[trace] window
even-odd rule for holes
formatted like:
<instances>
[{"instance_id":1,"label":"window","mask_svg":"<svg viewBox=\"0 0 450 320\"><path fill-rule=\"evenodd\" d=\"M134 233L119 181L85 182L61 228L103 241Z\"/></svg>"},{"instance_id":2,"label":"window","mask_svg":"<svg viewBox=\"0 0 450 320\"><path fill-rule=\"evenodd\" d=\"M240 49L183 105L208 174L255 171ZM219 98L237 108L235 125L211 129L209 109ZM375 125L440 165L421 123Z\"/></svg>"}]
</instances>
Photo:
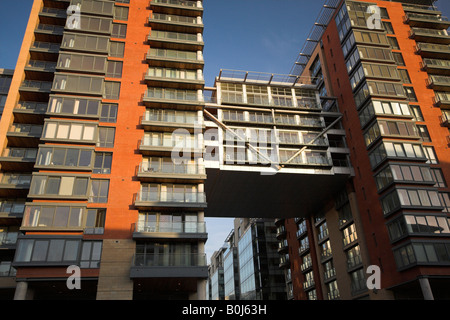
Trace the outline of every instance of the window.
<instances>
[{"instance_id":1,"label":"window","mask_svg":"<svg viewBox=\"0 0 450 320\"><path fill-rule=\"evenodd\" d=\"M419 131L420 136L424 142L431 142L431 139L427 128L426 125L417 125L417 127Z\"/></svg>"},{"instance_id":2,"label":"window","mask_svg":"<svg viewBox=\"0 0 450 320\"><path fill-rule=\"evenodd\" d=\"M95 152L95 157L93 173L108 174L112 173L111 172L112 158L112 153Z\"/></svg>"},{"instance_id":3,"label":"window","mask_svg":"<svg viewBox=\"0 0 450 320\"><path fill-rule=\"evenodd\" d=\"M119 61L108 61L107 64L107 68L106 77L117 78L121 78L122 76L123 62Z\"/></svg>"},{"instance_id":4,"label":"window","mask_svg":"<svg viewBox=\"0 0 450 320\"><path fill-rule=\"evenodd\" d=\"M414 117L415 121L424 121L424 119L422 113L420 109L420 106L416 105L410 105L410 108Z\"/></svg>"},{"instance_id":5,"label":"window","mask_svg":"<svg viewBox=\"0 0 450 320\"><path fill-rule=\"evenodd\" d=\"M81 15L80 21L81 23L81 30L101 33L108 34L111 32L111 28L112 20L107 18L92 17L92 16L85 15Z\"/></svg>"},{"instance_id":6,"label":"window","mask_svg":"<svg viewBox=\"0 0 450 320\"><path fill-rule=\"evenodd\" d=\"M72 97L52 96L49 100L47 112L55 114L75 115L82 116L98 116L100 100L83 99Z\"/></svg>"},{"instance_id":7,"label":"window","mask_svg":"<svg viewBox=\"0 0 450 320\"><path fill-rule=\"evenodd\" d=\"M125 44L122 42L112 42L114 41L110 42L109 55L110 57L123 58L124 56Z\"/></svg>"},{"instance_id":8,"label":"window","mask_svg":"<svg viewBox=\"0 0 450 320\"><path fill-rule=\"evenodd\" d=\"M445 188L447 187L444 176L442 172L442 169L438 168L431 168L431 172L435 182L436 182L436 185L434 186L441 188Z\"/></svg>"},{"instance_id":9,"label":"window","mask_svg":"<svg viewBox=\"0 0 450 320\"><path fill-rule=\"evenodd\" d=\"M89 202L94 203L107 203L108 201L109 184L109 180L98 180L94 179L92 180L91 189L91 193L89 197Z\"/></svg>"},{"instance_id":10,"label":"window","mask_svg":"<svg viewBox=\"0 0 450 320\"><path fill-rule=\"evenodd\" d=\"M397 39L394 37L387 37L388 40L390 44L392 49L396 50L400 50L400 49Z\"/></svg>"},{"instance_id":11,"label":"window","mask_svg":"<svg viewBox=\"0 0 450 320\"><path fill-rule=\"evenodd\" d=\"M97 145L97 147L112 148L114 147L115 133L115 128L111 127L99 127L99 135Z\"/></svg>"},{"instance_id":12,"label":"window","mask_svg":"<svg viewBox=\"0 0 450 320\"><path fill-rule=\"evenodd\" d=\"M87 71L99 73L105 73L106 62L106 58L103 56L90 55L82 54L78 54L60 53L58 60L57 67L58 69L74 70Z\"/></svg>"},{"instance_id":13,"label":"window","mask_svg":"<svg viewBox=\"0 0 450 320\"><path fill-rule=\"evenodd\" d=\"M73 176L53 176L35 175L32 180L30 190L30 195L34 196L51 198L55 197L58 198L62 198L66 197L70 198L75 197L80 197L85 198L87 194L88 185L89 181L89 177Z\"/></svg>"},{"instance_id":14,"label":"window","mask_svg":"<svg viewBox=\"0 0 450 320\"><path fill-rule=\"evenodd\" d=\"M406 207L419 208L423 207L432 208L438 208L442 207L437 191L428 189L402 189L398 188L400 189L395 189L389 193L380 200L383 208L383 212L386 216L391 213L397 209L401 207Z\"/></svg>"},{"instance_id":15,"label":"window","mask_svg":"<svg viewBox=\"0 0 450 320\"><path fill-rule=\"evenodd\" d=\"M93 150L70 148L46 147L40 147L37 158L36 165L40 166L59 167L68 167L72 168L77 167L82 169L86 169L91 167Z\"/></svg>"},{"instance_id":16,"label":"window","mask_svg":"<svg viewBox=\"0 0 450 320\"><path fill-rule=\"evenodd\" d=\"M375 177L376 182L378 190L381 190L390 184L395 181L399 182L410 183L425 183L432 184L434 181L432 174L428 166L410 165L402 165L392 164L385 168L378 173Z\"/></svg>"},{"instance_id":17,"label":"window","mask_svg":"<svg viewBox=\"0 0 450 320\"><path fill-rule=\"evenodd\" d=\"M108 52L108 48L109 38L100 36L80 34L74 34L66 32L65 31L61 46L61 48L69 49L73 49L82 51L103 52Z\"/></svg>"},{"instance_id":18,"label":"window","mask_svg":"<svg viewBox=\"0 0 450 320\"><path fill-rule=\"evenodd\" d=\"M104 99L115 100L119 100L121 84L120 82L105 81L103 96Z\"/></svg>"},{"instance_id":19,"label":"window","mask_svg":"<svg viewBox=\"0 0 450 320\"><path fill-rule=\"evenodd\" d=\"M102 104L101 107L100 118L100 122L102 122L115 123L117 119L118 105L119 104Z\"/></svg>"},{"instance_id":20,"label":"window","mask_svg":"<svg viewBox=\"0 0 450 320\"><path fill-rule=\"evenodd\" d=\"M403 83L407 84L411 84L411 81L407 70L405 69L398 69L398 71L401 77Z\"/></svg>"},{"instance_id":21,"label":"window","mask_svg":"<svg viewBox=\"0 0 450 320\"><path fill-rule=\"evenodd\" d=\"M34 239L27 239L19 240L17 248L17 253L15 258L15 262L30 265L42 263L49 265L53 264L57 265L70 263L71 264L77 264L77 259L80 247L81 240L75 239L76 240L60 239L48 239L37 237Z\"/></svg>"},{"instance_id":22,"label":"window","mask_svg":"<svg viewBox=\"0 0 450 320\"><path fill-rule=\"evenodd\" d=\"M67 206L56 205L54 206L46 205L42 206L38 205L33 205L31 206L27 206L25 210L23 222L23 227L42 227L53 228L57 227L70 228L82 228L83 216L85 211L85 207Z\"/></svg>"},{"instance_id":23,"label":"window","mask_svg":"<svg viewBox=\"0 0 450 320\"><path fill-rule=\"evenodd\" d=\"M430 146L424 146L424 152L428 160L427 163L432 164L438 164L439 162L437 158L436 154L434 150L434 147Z\"/></svg>"},{"instance_id":24,"label":"window","mask_svg":"<svg viewBox=\"0 0 450 320\"><path fill-rule=\"evenodd\" d=\"M49 122L51 121L45 123L43 137L44 139L61 140L75 141L94 142L96 138L96 133L97 125L93 124L84 123L66 122L61 121L59 122Z\"/></svg>"},{"instance_id":25,"label":"window","mask_svg":"<svg viewBox=\"0 0 450 320\"><path fill-rule=\"evenodd\" d=\"M394 58L394 59L398 66L405 66L405 62L401 53L395 52L392 53L392 54Z\"/></svg>"},{"instance_id":26,"label":"window","mask_svg":"<svg viewBox=\"0 0 450 320\"><path fill-rule=\"evenodd\" d=\"M84 231L85 234L103 234L104 232L105 223L106 215L106 209L96 209L91 208L87 209L86 217L86 221L85 225L86 227Z\"/></svg>"},{"instance_id":27,"label":"window","mask_svg":"<svg viewBox=\"0 0 450 320\"><path fill-rule=\"evenodd\" d=\"M80 263L80 268L98 268L100 267L100 263L102 250L102 241L83 241L82 245Z\"/></svg>"},{"instance_id":28,"label":"window","mask_svg":"<svg viewBox=\"0 0 450 320\"><path fill-rule=\"evenodd\" d=\"M114 18L115 20L128 21L128 17L129 11L128 7L116 6L114 10Z\"/></svg>"},{"instance_id":29,"label":"window","mask_svg":"<svg viewBox=\"0 0 450 320\"><path fill-rule=\"evenodd\" d=\"M406 87L405 85L404 90L405 96L407 97L409 101L417 102L417 99L414 88L412 87Z\"/></svg>"},{"instance_id":30,"label":"window","mask_svg":"<svg viewBox=\"0 0 450 320\"><path fill-rule=\"evenodd\" d=\"M103 91L103 78L99 77L95 77L78 75L55 74L52 90L64 92L83 93L90 94L101 95Z\"/></svg>"},{"instance_id":31,"label":"window","mask_svg":"<svg viewBox=\"0 0 450 320\"><path fill-rule=\"evenodd\" d=\"M112 38L117 38L122 39L126 38L127 29L127 25L125 24L121 24L113 23L112 26L112 32L111 34Z\"/></svg>"}]
</instances>

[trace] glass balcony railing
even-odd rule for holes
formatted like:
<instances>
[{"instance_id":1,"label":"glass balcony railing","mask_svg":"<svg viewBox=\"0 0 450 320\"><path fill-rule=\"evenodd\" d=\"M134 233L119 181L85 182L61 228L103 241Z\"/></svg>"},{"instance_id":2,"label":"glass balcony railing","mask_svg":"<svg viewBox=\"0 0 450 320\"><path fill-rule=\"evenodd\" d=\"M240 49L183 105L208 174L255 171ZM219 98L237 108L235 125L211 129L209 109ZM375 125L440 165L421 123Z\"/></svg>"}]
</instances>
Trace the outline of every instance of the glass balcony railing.
<instances>
[{"instance_id":1,"label":"glass balcony railing","mask_svg":"<svg viewBox=\"0 0 450 320\"><path fill-rule=\"evenodd\" d=\"M32 44L31 49L46 50L50 51L57 52L60 50L60 44L49 42L44 42L36 41Z\"/></svg>"},{"instance_id":2,"label":"glass balcony railing","mask_svg":"<svg viewBox=\"0 0 450 320\"><path fill-rule=\"evenodd\" d=\"M351 243L352 243L358 239L356 233L352 233L347 236L343 238L343 245L346 246Z\"/></svg>"},{"instance_id":3,"label":"glass balcony railing","mask_svg":"<svg viewBox=\"0 0 450 320\"><path fill-rule=\"evenodd\" d=\"M423 35L430 36L435 37L433 36L442 37L448 37L448 35L446 31L444 30L440 30L424 28L412 28L410 31L410 36L413 37L419 35Z\"/></svg>"},{"instance_id":4,"label":"glass balcony railing","mask_svg":"<svg viewBox=\"0 0 450 320\"><path fill-rule=\"evenodd\" d=\"M150 16L150 20L154 20L166 22L171 23L187 24L196 25L202 25L202 21L201 17L197 17L181 16L167 14L157 13L153 13L153 16Z\"/></svg>"},{"instance_id":5,"label":"glass balcony railing","mask_svg":"<svg viewBox=\"0 0 450 320\"><path fill-rule=\"evenodd\" d=\"M51 72L54 72L56 67L57 63L49 61L31 60L27 63L26 67L28 68L39 69Z\"/></svg>"},{"instance_id":6,"label":"glass balcony railing","mask_svg":"<svg viewBox=\"0 0 450 320\"><path fill-rule=\"evenodd\" d=\"M17 239L19 234L19 232L0 232L0 246L5 245L14 245L17 243Z\"/></svg>"},{"instance_id":7,"label":"glass balcony railing","mask_svg":"<svg viewBox=\"0 0 450 320\"><path fill-rule=\"evenodd\" d=\"M151 5L156 4L164 4L180 6L192 8L202 8L201 1L197 1L181 0L153 0L151 3Z\"/></svg>"},{"instance_id":8,"label":"glass balcony railing","mask_svg":"<svg viewBox=\"0 0 450 320\"><path fill-rule=\"evenodd\" d=\"M192 102L203 102L203 98L197 91L191 90L164 89L162 88L149 88L145 94L144 99L149 99L149 100L153 99L171 101L176 101L183 102L181 101Z\"/></svg>"},{"instance_id":9,"label":"glass balcony railing","mask_svg":"<svg viewBox=\"0 0 450 320\"><path fill-rule=\"evenodd\" d=\"M421 67L424 69L429 68L450 68L450 60L436 59L425 58L421 63Z\"/></svg>"},{"instance_id":10,"label":"glass balcony railing","mask_svg":"<svg viewBox=\"0 0 450 320\"><path fill-rule=\"evenodd\" d=\"M202 74L196 71L198 70L188 70L166 69L149 69L146 74L146 78L166 79L175 80L196 81L200 81L204 80Z\"/></svg>"},{"instance_id":11,"label":"glass balcony railing","mask_svg":"<svg viewBox=\"0 0 450 320\"><path fill-rule=\"evenodd\" d=\"M310 279L304 282L303 283L303 289L306 290L313 287L315 285L315 281L312 279Z\"/></svg>"},{"instance_id":12,"label":"glass balcony railing","mask_svg":"<svg viewBox=\"0 0 450 320\"><path fill-rule=\"evenodd\" d=\"M431 15L427 14L413 13L407 13L405 17L404 16L404 21L408 21L412 19L418 19L427 21L432 22L441 22L445 21L448 22L448 18L443 16Z\"/></svg>"},{"instance_id":13,"label":"glass balcony railing","mask_svg":"<svg viewBox=\"0 0 450 320\"><path fill-rule=\"evenodd\" d=\"M66 10L58 9L57 8L43 7L41 13L55 15L61 17L66 17L67 15Z\"/></svg>"},{"instance_id":14,"label":"glass balcony railing","mask_svg":"<svg viewBox=\"0 0 450 320\"><path fill-rule=\"evenodd\" d=\"M42 133L43 127L42 125L21 124L12 124L8 132L9 133L22 134L29 135L37 137L40 137Z\"/></svg>"},{"instance_id":15,"label":"glass balcony railing","mask_svg":"<svg viewBox=\"0 0 450 320\"><path fill-rule=\"evenodd\" d=\"M14 200L0 200L0 213L5 213L17 216L22 216L24 212L25 208L25 202L22 202Z\"/></svg>"},{"instance_id":16,"label":"glass balcony railing","mask_svg":"<svg viewBox=\"0 0 450 320\"><path fill-rule=\"evenodd\" d=\"M201 34L182 33L178 32L162 31L156 30L152 30L149 36L149 39L156 39L167 40L178 41L199 42L203 42L203 38Z\"/></svg>"},{"instance_id":17,"label":"glass balcony railing","mask_svg":"<svg viewBox=\"0 0 450 320\"><path fill-rule=\"evenodd\" d=\"M31 161L36 160L37 154L38 149L34 148L18 148L10 147L12 148L7 148L3 150L2 157L4 157L19 158L26 161L28 160Z\"/></svg>"},{"instance_id":18,"label":"glass balcony railing","mask_svg":"<svg viewBox=\"0 0 450 320\"><path fill-rule=\"evenodd\" d=\"M193 112L172 111L170 110L161 111L159 110L152 109L145 112L145 113L141 120L141 123L146 122L156 122L171 123L186 124L193 125L198 124L198 117L197 113Z\"/></svg>"},{"instance_id":19,"label":"glass balcony railing","mask_svg":"<svg viewBox=\"0 0 450 320\"><path fill-rule=\"evenodd\" d=\"M21 87L22 88L39 90L46 91L50 92L52 87L52 82L46 81L40 81L26 80L22 82Z\"/></svg>"},{"instance_id":20,"label":"glass balcony railing","mask_svg":"<svg viewBox=\"0 0 450 320\"><path fill-rule=\"evenodd\" d=\"M434 75L430 75L426 82L427 86L432 86L436 85L445 86L450 86L450 77L448 76L442 76Z\"/></svg>"},{"instance_id":21,"label":"glass balcony railing","mask_svg":"<svg viewBox=\"0 0 450 320\"><path fill-rule=\"evenodd\" d=\"M324 271L324 280L330 279L331 278L336 275L336 271L335 268L331 268L331 269Z\"/></svg>"},{"instance_id":22,"label":"glass balcony railing","mask_svg":"<svg viewBox=\"0 0 450 320\"><path fill-rule=\"evenodd\" d=\"M136 194L135 202L151 202L184 203L188 204L189 203L206 203L206 194L203 192L190 192L192 193L184 192L148 192L142 191Z\"/></svg>"},{"instance_id":23,"label":"glass balcony railing","mask_svg":"<svg viewBox=\"0 0 450 320\"><path fill-rule=\"evenodd\" d=\"M339 290L335 289L327 293L328 300L335 300L340 299L340 295Z\"/></svg>"},{"instance_id":24,"label":"glass balcony railing","mask_svg":"<svg viewBox=\"0 0 450 320\"><path fill-rule=\"evenodd\" d=\"M36 28L37 31L42 31L47 32L54 33L59 35L60 33L62 35L64 31L64 27L62 26L46 24L39 24Z\"/></svg>"},{"instance_id":25,"label":"glass balcony railing","mask_svg":"<svg viewBox=\"0 0 450 320\"><path fill-rule=\"evenodd\" d=\"M0 184L6 186L16 186L29 187L31 183L32 175L30 174L18 174L4 173L0 173Z\"/></svg>"},{"instance_id":26,"label":"glass balcony railing","mask_svg":"<svg viewBox=\"0 0 450 320\"><path fill-rule=\"evenodd\" d=\"M21 101L20 101L16 104L15 109L16 110L27 111L39 113L45 113L47 110L48 104L46 103L33 102Z\"/></svg>"},{"instance_id":27,"label":"glass balcony railing","mask_svg":"<svg viewBox=\"0 0 450 320\"><path fill-rule=\"evenodd\" d=\"M205 174L205 167L197 164L176 164L170 161L159 164L151 164L147 162L141 163L138 168L138 173L143 174L154 174L152 173L158 174L162 173L171 174L194 175L201 175Z\"/></svg>"},{"instance_id":28,"label":"glass balcony railing","mask_svg":"<svg viewBox=\"0 0 450 320\"><path fill-rule=\"evenodd\" d=\"M133 261L132 265L136 267L203 267L207 265L206 258L206 254L199 254L181 253L179 254L137 254L133 257Z\"/></svg>"},{"instance_id":29,"label":"glass balcony railing","mask_svg":"<svg viewBox=\"0 0 450 320\"><path fill-rule=\"evenodd\" d=\"M206 222L158 222L160 223L152 222L148 222L138 221L135 226L135 232L150 233L164 233L168 232L173 233L206 233Z\"/></svg>"},{"instance_id":30,"label":"glass balcony railing","mask_svg":"<svg viewBox=\"0 0 450 320\"><path fill-rule=\"evenodd\" d=\"M165 58L175 60L197 61L204 61L199 56L197 52L187 51L175 50L165 49L153 48L148 51L147 56L150 58Z\"/></svg>"},{"instance_id":31,"label":"glass balcony railing","mask_svg":"<svg viewBox=\"0 0 450 320\"><path fill-rule=\"evenodd\" d=\"M0 277L15 277L16 275L16 270L13 266L12 268L12 262L10 261L1 261L0 264Z\"/></svg>"}]
</instances>

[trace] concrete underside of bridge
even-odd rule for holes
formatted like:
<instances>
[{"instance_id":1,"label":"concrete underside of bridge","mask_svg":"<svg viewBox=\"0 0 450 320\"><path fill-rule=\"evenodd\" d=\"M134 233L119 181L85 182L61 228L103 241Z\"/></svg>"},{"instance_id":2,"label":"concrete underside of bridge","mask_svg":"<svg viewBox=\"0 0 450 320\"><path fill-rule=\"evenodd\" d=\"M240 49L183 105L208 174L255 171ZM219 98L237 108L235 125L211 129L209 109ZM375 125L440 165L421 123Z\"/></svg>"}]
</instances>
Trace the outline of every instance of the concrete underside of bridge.
<instances>
[{"instance_id":1,"label":"concrete underside of bridge","mask_svg":"<svg viewBox=\"0 0 450 320\"><path fill-rule=\"evenodd\" d=\"M262 174L256 171L239 170L234 166L229 168L207 168L207 176L205 187L207 202L206 217L223 217L232 218L239 217L254 218L285 218L304 217L318 212L344 188L350 175L346 174L340 174L318 173L314 174L290 173Z\"/></svg>"}]
</instances>

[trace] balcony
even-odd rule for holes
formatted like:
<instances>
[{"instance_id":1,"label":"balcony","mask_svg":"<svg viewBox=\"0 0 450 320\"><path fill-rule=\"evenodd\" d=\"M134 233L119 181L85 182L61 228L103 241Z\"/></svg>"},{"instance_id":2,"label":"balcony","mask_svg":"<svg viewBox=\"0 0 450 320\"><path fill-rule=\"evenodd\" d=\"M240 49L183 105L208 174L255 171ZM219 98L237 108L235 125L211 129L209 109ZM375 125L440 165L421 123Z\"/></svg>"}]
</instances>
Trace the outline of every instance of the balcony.
<instances>
[{"instance_id":1,"label":"balcony","mask_svg":"<svg viewBox=\"0 0 450 320\"><path fill-rule=\"evenodd\" d=\"M289 249L288 243L286 239L284 239L279 242L278 241L278 245L277 252L281 254L282 253L287 253L288 251L288 247Z\"/></svg>"},{"instance_id":2,"label":"balcony","mask_svg":"<svg viewBox=\"0 0 450 320\"><path fill-rule=\"evenodd\" d=\"M333 279L336 275L336 271L334 267L332 268L324 271L324 281L327 281Z\"/></svg>"},{"instance_id":3,"label":"balcony","mask_svg":"<svg viewBox=\"0 0 450 320\"><path fill-rule=\"evenodd\" d=\"M20 123L42 123L47 110L48 104L43 102L25 101L19 101L13 110L14 116L14 121Z\"/></svg>"},{"instance_id":4,"label":"balcony","mask_svg":"<svg viewBox=\"0 0 450 320\"><path fill-rule=\"evenodd\" d=\"M197 70L182 70L178 69L158 68L150 68L147 72L144 78L148 85L152 87L178 88L182 89L199 90L203 89L205 83L201 69Z\"/></svg>"},{"instance_id":5,"label":"balcony","mask_svg":"<svg viewBox=\"0 0 450 320\"><path fill-rule=\"evenodd\" d=\"M204 192L146 192L142 191L134 195L134 203L136 208L145 210L150 207L159 208L172 208L195 209L204 209L207 205L206 200L206 196Z\"/></svg>"},{"instance_id":6,"label":"balcony","mask_svg":"<svg viewBox=\"0 0 450 320\"><path fill-rule=\"evenodd\" d=\"M421 28L412 28L410 32L410 38L416 40L414 41L420 42L440 44L446 44L446 45L450 44L450 37L445 30L440 30Z\"/></svg>"},{"instance_id":7,"label":"balcony","mask_svg":"<svg viewBox=\"0 0 450 320\"><path fill-rule=\"evenodd\" d=\"M340 299L340 295L339 290L335 289L327 293L327 296L328 300L338 300Z\"/></svg>"},{"instance_id":8,"label":"balcony","mask_svg":"<svg viewBox=\"0 0 450 320\"><path fill-rule=\"evenodd\" d=\"M315 281L312 279L308 279L307 281L303 282L303 290L307 290L311 289L315 287Z\"/></svg>"},{"instance_id":9,"label":"balcony","mask_svg":"<svg viewBox=\"0 0 450 320\"><path fill-rule=\"evenodd\" d=\"M0 249L12 249L16 247L17 240L19 233L18 231L1 231L4 228L0 227L0 245ZM8 230L7 227L6 230Z\"/></svg>"},{"instance_id":10,"label":"balcony","mask_svg":"<svg viewBox=\"0 0 450 320\"><path fill-rule=\"evenodd\" d=\"M12 197L10 198L19 197L26 197L27 194L30 187L32 175L30 174L20 174L4 173L0 173L0 197Z\"/></svg>"},{"instance_id":11,"label":"balcony","mask_svg":"<svg viewBox=\"0 0 450 320\"><path fill-rule=\"evenodd\" d=\"M404 22L412 27L426 28L437 29L447 29L450 27L450 23L447 18L439 15L435 15L415 13L407 13L404 18Z\"/></svg>"},{"instance_id":12,"label":"balcony","mask_svg":"<svg viewBox=\"0 0 450 320\"><path fill-rule=\"evenodd\" d=\"M153 48L148 51L147 56L147 60L151 66L156 67L162 67L194 70L203 69L204 65L204 61L200 51L187 51L179 50L163 49Z\"/></svg>"},{"instance_id":13,"label":"balcony","mask_svg":"<svg viewBox=\"0 0 450 320\"><path fill-rule=\"evenodd\" d=\"M195 183L199 183L206 179L206 175L205 168L197 164L186 164L182 163L177 165L170 158L169 161L156 164L150 164L147 162L140 164L137 169L137 176L139 180L148 182L157 180L164 182Z\"/></svg>"},{"instance_id":14,"label":"balcony","mask_svg":"<svg viewBox=\"0 0 450 320\"><path fill-rule=\"evenodd\" d=\"M199 130L197 132L202 132L204 128L204 124L201 121L204 119L199 119L199 115L195 112L191 112L176 110L164 110L150 109L145 113L140 122L145 131L162 131L171 132L178 128L182 128L187 130L191 133L195 133L195 130Z\"/></svg>"},{"instance_id":15,"label":"balcony","mask_svg":"<svg viewBox=\"0 0 450 320\"><path fill-rule=\"evenodd\" d=\"M23 124L13 123L7 133L8 142L9 146L20 147L26 147L24 148L30 147L32 148L37 146L42 135L43 125Z\"/></svg>"},{"instance_id":16,"label":"balcony","mask_svg":"<svg viewBox=\"0 0 450 320\"><path fill-rule=\"evenodd\" d=\"M450 128L450 114L446 112L442 112L442 114L443 115L439 116L441 126Z\"/></svg>"},{"instance_id":17,"label":"balcony","mask_svg":"<svg viewBox=\"0 0 450 320\"><path fill-rule=\"evenodd\" d=\"M195 157L203 155L204 148L199 143L193 136L191 136L182 140L178 140L169 133L168 133L163 136L153 137L146 137L138 142L138 148L141 153L145 155L149 155L172 156L172 152L177 152L182 151L191 155L189 156Z\"/></svg>"},{"instance_id":18,"label":"balcony","mask_svg":"<svg viewBox=\"0 0 450 320\"><path fill-rule=\"evenodd\" d=\"M22 200L18 199L1 199L0 202L0 219L13 219L19 224L21 223L20 219L22 219L24 214L25 206L25 199Z\"/></svg>"},{"instance_id":19,"label":"balcony","mask_svg":"<svg viewBox=\"0 0 450 320\"><path fill-rule=\"evenodd\" d=\"M155 48L159 48L163 47L167 49L178 50L189 50L202 51L204 46L203 37L201 33L194 34L190 33L183 33L166 31L152 30L148 37L148 40L151 47Z\"/></svg>"},{"instance_id":20,"label":"balcony","mask_svg":"<svg viewBox=\"0 0 450 320\"><path fill-rule=\"evenodd\" d=\"M24 80L19 88L19 91L21 95L21 99L27 101L47 101L52 87L52 81L44 81Z\"/></svg>"},{"instance_id":21,"label":"balcony","mask_svg":"<svg viewBox=\"0 0 450 320\"><path fill-rule=\"evenodd\" d=\"M429 88L437 91L448 92L450 91L450 77L448 76L430 75L426 82L427 87Z\"/></svg>"},{"instance_id":22,"label":"balcony","mask_svg":"<svg viewBox=\"0 0 450 320\"><path fill-rule=\"evenodd\" d=\"M56 62L58 58L58 56L60 48L60 44L58 43L50 42L34 41L30 48L30 59L43 61L44 60L52 60Z\"/></svg>"},{"instance_id":23,"label":"balcony","mask_svg":"<svg viewBox=\"0 0 450 320\"><path fill-rule=\"evenodd\" d=\"M439 15L443 12L438 11L433 5L419 5L413 4L407 3L409 4L404 3L403 6L403 10L408 13L408 12L426 14Z\"/></svg>"},{"instance_id":24,"label":"balcony","mask_svg":"<svg viewBox=\"0 0 450 320\"><path fill-rule=\"evenodd\" d=\"M426 72L430 74L439 75L449 75L450 73L450 60L436 59L425 58L421 63L421 69Z\"/></svg>"},{"instance_id":25,"label":"balcony","mask_svg":"<svg viewBox=\"0 0 450 320\"><path fill-rule=\"evenodd\" d=\"M206 230L206 222L200 222L148 222L138 221L135 225L135 229L133 235L133 239L171 239L176 241L180 240L191 239L206 240L208 236Z\"/></svg>"},{"instance_id":26,"label":"balcony","mask_svg":"<svg viewBox=\"0 0 450 320\"><path fill-rule=\"evenodd\" d=\"M290 266L290 261L289 254L287 253L285 254L280 257L279 268L289 268Z\"/></svg>"},{"instance_id":27,"label":"balcony","mask_svg":"<svg viewBox=\"0 0 450 320\"><path fill-rule=\"evenodd\" d=\"M435 92L435 96L433 99L435 106L444 109L450 109L450 94L446 92Z\"/></svg>"},{"instance_id":28,"label":"balcony","mask_svg":"<svg viewBox=\"0 0 450 320\"><path fill-rule=\"evenodd\" d=\"M149 18L148 22L151 28L156 30L177 32L194 33L202 33L204 28L203 22L201 16L194 16L192 17L188 16L178 15L159 13L153 13Z\"/></svg>"},{"instance_id":29,"label":"balcony","mask_svg":"<svg viewBox=\"0 0 450 320\"><path fill-rule=\"evenodd\" d=\"M450 59L450 46L448 45L431 44L425 43L418 43L416 47L416 53L420 55L424 58L449 59Z\"/></svg>"},{"instance_id":30,"label":"balcony","mask_svg":"<svg viewBox=\"0 0 450 320\"><path fill-rule=\"evenodd\" d=\"M10 261L1 261L0 264L0 278L3 277L15 277L16 275L16 270L13 266L12 268L12 262Z\"/></svg>"},{"instance_id":31,"label":"balcony","mask_svg":"<svg viewBox=\"0 0 450 320\"><path fill-rule=\"evenodd\" d=\"M304 261L301 265L301 270L302 272L306 272L310 270L312 267L312 260L311 258L307 258L306 261Z\"/></svg>"},{"instance_id":32,"label":"balcony","mask_svg":"<svg viewBox=\"0 0 450 320\"><path fill-rule=\"evenodd\" d=\"M177 0L152 0L150 3L150 7L154 13L162 13L174 15L195 16L202 15L203 12L202 1Z\"/></svg>"},{"instance_id":33,"label":"balcony","mask_svg":"<svg viewBox=\"0 0 450 320\"><path fill-rule=\"evenodd\" d=\"M136 254L133 258L129 277L133 279L138 278L208 278L208 269L206 259L206 254Z\"/></svg>"},{"instance_id":34,"label":"balcony","mask_svg":"<svg viewBox=\"0 0 450 320\"><path fill-rule=\"evenodd\" d=\"M36 159L37 152L37 148L6 148L3 152L2 156L0 158L0 164L3 171L31 171L33 170Z\"/></svg>"},{"instance_id":35,"label":"balcony","mask_svg":"<svg viewBox=\"0 0 450 320\"><path fill-rule=\"evenodd\" d=\"M64 26L60 25L48 24L40 23L36 28L34 32L36 41L55 42L60 42L62 38L62 36L64 32Z\"/></svg>"},{"instance_id":36,"label":"balcony","mask_svg":"<svg viewBox=\"0 0 450 320\"><path fill-rule=\"evenodd\" d=\"M202 90L180 90L176 89L156 88L149 88L145 94L143 100L146 106L153 107L170 107L178 109L181 107L184 109L193 110L202 110L204 105L203 97L201 91Z\"/></svg>"}]
</instances>

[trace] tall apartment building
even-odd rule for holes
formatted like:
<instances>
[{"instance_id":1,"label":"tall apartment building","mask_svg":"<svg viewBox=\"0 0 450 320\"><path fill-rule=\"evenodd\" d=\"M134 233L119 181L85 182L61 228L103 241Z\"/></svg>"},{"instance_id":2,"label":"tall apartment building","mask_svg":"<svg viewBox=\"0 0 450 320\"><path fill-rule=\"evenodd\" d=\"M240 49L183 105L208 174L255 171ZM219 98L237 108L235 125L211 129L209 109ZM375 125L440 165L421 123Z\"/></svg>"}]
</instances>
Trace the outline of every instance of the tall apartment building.
<instances>
[{"instance_id":1,"label":"tall apartment building","mask_svg":"<svg viewBox=\"0 0 450 320\"><path fill-rule=\"evenodd\" d=\"M211 293L208 299L215 300L287 300L283 271L279 268L278 249L276 237L276 228L273 219L235 218L234 223L235 227L225 241L225 245L215 252L211 260L209 281Z\"/></svg>"},{"instance_id":2,"label":"tall apartment building","mask_svg":"<svg viewBox=\"0 0 450 320\"><path fill-rule=\"evenodd\" d=\"M207 237L203 212L206 205L203 189L205 174L201 153L195 153L182 164L174 165L171 160L173 143L194 143L202 150L203 76L202 1L160 0L147 1L53 0L34 0L32 9L0 126L2 157L0 163L3 177L10 177L1 186L1 200L12 214L2 215L0 227L21 227L15 253L1 257L2 265L12 263L16 271L16 286L4 285L1 290L2 296L19 299L56 299L60 298L107 299L204 299L207 268L204 246ZM72 264L81 268L81 290L69 290L65 280L74 273L68 269ZM181 128L185 129L172 142L171 133ZM196 125L201 132L193 132Z\"/></svg>"},{"instance_id":3,"label":"tall apartment building","mask_svg":"<svg viewBox=\"0 0 450 320\"><path fill-rule=\"evenodd\" d=\"M450 37L446 31L450 23L434 5L434 1L385 1L331 0L326 3L291 73L295 75L323 76L320 92L337 98L355 175L331 205L325 206L313 216L276 221L288 233L279 239L289 252L290 264L286 271L286 284L291 299L449 299L450 251L450 196L449 136L448 117L449 52ZM379 267L380 287L369 291L365 280L374 273L368 266Z\"/></svg>"}]
</instances>

